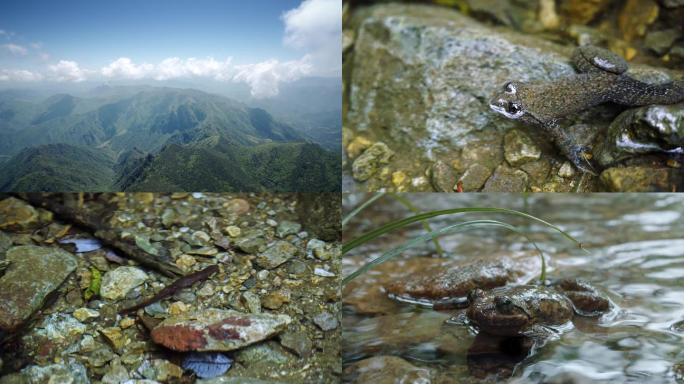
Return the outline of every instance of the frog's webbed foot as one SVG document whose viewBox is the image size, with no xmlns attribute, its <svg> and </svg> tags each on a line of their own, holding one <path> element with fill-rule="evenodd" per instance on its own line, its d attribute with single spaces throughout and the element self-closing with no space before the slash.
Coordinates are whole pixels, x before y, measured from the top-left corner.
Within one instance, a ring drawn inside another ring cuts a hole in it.
<svg viewBox="0 0 684 384">
<path fill-rule="evenodd" d="M 597 172 L 591 161 L 592 156 L 591 152 L 591 148 L 585 145 L 578 144 L 575 139 L 564 130 L 560 126 L 556 121 L 554 121 L 544 125 L 544 128 L 549 134 L 556 145 L 561 151 L 573 164 L 577 168 L 582 171 L 590 174 L 596 176 Z"/>
<path fill-rule="evenodd" d="M 575 313 L 579 315 L 592 317 L 601 315 L 609 310 L 611 306 L 610 301 L 605 297 L 595 288 L 586 281 L 578 279 L 562 279 L 554 284 L 569 298 L 573 305 Z"/>
<path fill-rule="evenodd" d="M 577 168 L 582 171 L 590 174 L 596 177 L 598 174 L 591 161 L 592 157 L 591 149 L 587 146 L 579 145 L 575 145 L 568 149 L 566 154 L 568 158 L 573 164 Z"/>
</svg>

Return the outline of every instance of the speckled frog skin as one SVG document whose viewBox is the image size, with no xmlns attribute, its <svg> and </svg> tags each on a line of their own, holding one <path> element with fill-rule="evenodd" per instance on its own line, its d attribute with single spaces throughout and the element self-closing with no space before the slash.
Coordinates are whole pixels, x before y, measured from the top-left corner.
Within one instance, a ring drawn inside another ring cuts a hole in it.
<svg viewBox="0 0 684 384">
<path fill-rule="evenodd" d="M 492 109 L 508 118 L 522 121 L 526 124 L 540 126 L 548 132 L 561 151 L 581 170 L 592 173 L 590 148 L 580 145 L 558 125 L 559 120 L 602 103 L 611 102 L 627 106 L 640 106 L 654 104 L 672 104 L 684 101 L 684 81 L 671 82 L 666 84 L 650 85 L 634 79 L 625 73 L 628 67 L 626 61 L 619 56 L 602 48 L 588 46 L 578 48 L 572 58 L 572 62 L 579 74 L 549 82 L 507 82 L 489 104 Z"/>
</svg>

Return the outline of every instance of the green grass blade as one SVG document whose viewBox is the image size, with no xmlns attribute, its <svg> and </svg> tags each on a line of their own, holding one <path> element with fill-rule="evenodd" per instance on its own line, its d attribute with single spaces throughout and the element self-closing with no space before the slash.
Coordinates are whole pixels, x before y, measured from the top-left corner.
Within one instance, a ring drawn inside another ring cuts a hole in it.
<svg viewBox="0 0 684 384">
<path fill-rule="evenodd" d="M 419 214 L 420 212 L 409 200 L 395 193 L 388 194 L 397 201 L 402 204 L 408 209 L 415 214 Z M 439 242 L 435 236 L 432 240 L 436 249 L 436 251 L 440 257 L 444 257 L 444 251 Z M 421 222 L 426 232 L 431 232 L 432 229 L 427 219 Z"/>
<path fill-rule="evenodd" d="M 370 261 L 343 279 L 342 284 L 345 285 L 355 278 L 376 266 L 400 254 L 406 250 L 419 244 L 448 233 L 455 233 L 479 227 L 502 227 L 523 235 L 531 242 L 540 254 L 542 262 L 542 269 L 540 278 L 545 280 L 545 259 L 543 253 L 537 245 L 532 241 L 521 231 L 514 226 L 507 223 L 495 220 L 473 220 L 465 222 L 451 225 L 416 237 L 399 246 L 392 249 L 384 253 L 380 256 Z"/>
<path fill-rule="evenodd" d="M 373 203 L 380 198 L 384 196 L 384 192 L 380 192 L 375 194 L 363 203 L 351 211 L 348 215 L 343 218 L 341 225 L 343 227 L 355 216 Z"/>
<path fill-rule="evenodd" d="M 343 255 L 358 246 L 374 239 L 384 234 L 416 222 L 421 221 L 438 216 L 465 213 L 503 213 L 523 217 L 542 224 L 553 229 L 582 248 L 582 244 L 569 234 L 552 224 L 541 219 L 523 212 L 502 208 L 473 207 L 467 208 L 459 208 L 443 210 L 439 210 L 427 212 L 391 222 L 362 235 L 350 241 L 343 245 L 342 250 Z"/>
</svg>

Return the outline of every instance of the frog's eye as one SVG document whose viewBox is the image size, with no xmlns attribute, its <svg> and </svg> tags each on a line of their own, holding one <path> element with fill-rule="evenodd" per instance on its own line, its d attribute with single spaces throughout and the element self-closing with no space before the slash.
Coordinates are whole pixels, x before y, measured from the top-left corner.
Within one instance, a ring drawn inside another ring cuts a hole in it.
<svg viewBox="0 0 684 384">
<path fill-rule="evenodd" d="M 522 109 L 520 105 L 521 104 L 519 104 L 515 102 L 509 102 L 506 109 L 507 109 L 507 112 L 513 115 L 516 115 L 520 113 Z"/>
<path fill-rule="evenodd" d="M 508 83 L 504 84 L 504 91 L 507 93 L 511 94 L 515 94 L 517 90 L 515 84 L 514 86 L 513 82 L 506 82 Z"/>
<path fill-rule="evenodd" d="M 514 305 L 511 299 L 505 296 L 498 296 L 494 298 L 494 303 L 497 309 L 504 313 L 509 312 L 513 309 Z"/>
</svg>

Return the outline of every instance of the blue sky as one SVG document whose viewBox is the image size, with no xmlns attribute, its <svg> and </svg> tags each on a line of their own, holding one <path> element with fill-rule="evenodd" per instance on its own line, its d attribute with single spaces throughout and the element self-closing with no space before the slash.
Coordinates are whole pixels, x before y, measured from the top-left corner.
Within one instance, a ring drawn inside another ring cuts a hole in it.
<svg viewBox="0 0 684 384">
<path fill-rule="evenodd" d="M 118 78 L 151 79 L 161 80 L 170 78 L 200 76 L 225 81 L 243 81 L 255 87 L 269 88 L 267 82 L 287 81 L 306 76 L 339 76 L 341 65 L 341 0 L 127 0 L 105 1 L 68 0 L 52 1 L 20 0 L 3 0 L 0 4 L 0 81 L 82 81 L 103 78 L 113 80 Z"/>
</svg>

